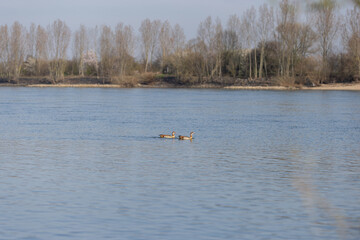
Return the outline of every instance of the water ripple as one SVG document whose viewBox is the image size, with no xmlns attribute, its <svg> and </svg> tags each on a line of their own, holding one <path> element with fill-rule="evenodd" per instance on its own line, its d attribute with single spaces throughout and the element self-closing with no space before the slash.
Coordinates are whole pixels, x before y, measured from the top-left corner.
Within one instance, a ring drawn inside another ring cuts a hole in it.
<svg viewBox="0 0 360 240">
<path fill-rule="evenodd" d="M 162 89 L 52 89 L 0 88 L 0 203 L 0 239 L 120 239 L 184 239 L 358 239 L 359 231 L 360 168 L 358 143 L 360 138 L 360 96 L 346 92 L 330 92 L 324 99 L 321 92 L 237 91 Z M 190 131 L 196 132 L 194 141 L 180 141 L 176 139 L 160 139 L 157 134 L 174 130 L 180 135 L 188 135 Z"/>
</svg>

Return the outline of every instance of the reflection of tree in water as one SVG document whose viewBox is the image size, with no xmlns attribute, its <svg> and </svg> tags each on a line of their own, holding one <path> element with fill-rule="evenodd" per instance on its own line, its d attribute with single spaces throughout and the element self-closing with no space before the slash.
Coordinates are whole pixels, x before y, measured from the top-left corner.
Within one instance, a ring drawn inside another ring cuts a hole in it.
<svg viewBox="0 0 360 240">
<path fill-rule="evenodd" d="M 278 150 L 288 152 L 288 158 L 296 161 L 291 161 L 294 165 L 290 168 L 296 169 L 290 178 L 295 191 L 299 194 L 304 210 L 310 224 L 311 233 L 316 237 L 328 235 L 325 231 L 331 231 L 330 227 L 334 227 L 338 239 L 354 239 L 354 231 L 359 231 L 358 227 L 351 223 L 343 208 L 340 208 L 331 203 L 324 194 L 320 191 L 320 187 L 330 188 L 332 186 L 324 185 L 320 185 L 316 182 L 317 180 L 314 174 L 317 170 L 313 164 L 317 166 L 315 158 L 310 160 L 305 156 L 300 155 L 304 153 L 300 151 L 293 142 L 284 146 Z"/>
<path fill-rule="evenodd" d="M 349 226 L 344 215 L 341 210 L 332 205 L 326 198 L 321 195 L 316 187 L 310 174 L 306 174 L 299 176 L 301 175 L 294 176 L 293 180 L 293 184 L 295 188 L 299 193 L 301 197 L 307 213 L 313 222 L 320 222 L 321 217 L 325 216 L 334 221 L 336 229 L 339 239 L 347 239 L 348 232 Z M 321 235 L 317 228 L 311 228 L 317 236 Z"/>
</svg>

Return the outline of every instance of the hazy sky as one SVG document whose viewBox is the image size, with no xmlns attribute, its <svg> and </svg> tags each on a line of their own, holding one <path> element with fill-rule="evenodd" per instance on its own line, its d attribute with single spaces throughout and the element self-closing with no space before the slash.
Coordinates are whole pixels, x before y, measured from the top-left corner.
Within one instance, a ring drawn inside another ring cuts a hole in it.
<svg viewBox="0 0 360 240">
<path fill-rule="evenodd" d="M 154 19 L 169 20 L 172 25 L 178 23 L 184 28 L 186 36 L 190 38 L 195 36 L 198 24 L 208 16 L 219 17 L 226 23 L 227 18 L 232 14 L 240 14 L 244 11 L 252 6 L 257 7 L 264 3 L 273 4 L 277 0 L 173 0 L 151 0 L 147 1 L 143 0 L 0 0 L 0 24 L 6 24 L 11 25 L 15 20 L 26 26 L 33 22 L 45 26 L 57 19 L 64 20 L 74 31 L 81 24 L 88 26 L 92 26 L 105 24 L 114 26 L 119 22 L 132 25 L 136 31 L 139 28 L 141 21 L 147 18 Z"/>
</svg>

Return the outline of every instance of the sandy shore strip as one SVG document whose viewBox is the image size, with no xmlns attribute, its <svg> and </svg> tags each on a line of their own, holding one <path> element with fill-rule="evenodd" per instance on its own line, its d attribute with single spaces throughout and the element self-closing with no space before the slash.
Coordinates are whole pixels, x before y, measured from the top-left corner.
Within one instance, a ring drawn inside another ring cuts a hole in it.
<svg viewBox="0 0 360 240">
<path fill-rule="evenodd" d="M 228 86 L 223 88 L 225 89 L 242 90 L 297 90 L 297 88 L 291 88 L 280 86 Z"/>
<path fill-rule="evenodd" d="M 335 84 L 324 84 L 320 86 L 312 87 L 293 87 L 273 86 L 231 86 L 225 87 L 225 89 L 244 90 L 323 90 L 344 91 L 360 91 L 360 83 L 356 83 L 346 84 L 339 83 Z"/>
<path fill-rule="evenodd" d="M 360 91 L 360 83 L 356 83 L 346 84 L 338 83 L 336 84 L 324 84 L 320 86 L 316 87 L 304 87 L 301 89 L 308 90 L 331 90 L 356 91 Z"/>
</svg>

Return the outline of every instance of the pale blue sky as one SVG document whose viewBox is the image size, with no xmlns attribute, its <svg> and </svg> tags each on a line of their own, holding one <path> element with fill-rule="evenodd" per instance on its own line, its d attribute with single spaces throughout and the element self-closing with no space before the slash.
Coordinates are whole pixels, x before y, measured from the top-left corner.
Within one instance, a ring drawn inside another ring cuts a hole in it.
<svg viewBox="0 0 360 240">
<path fill-rule="evenodd" d="M 92 26 L 105 24 L 114 26 L 119 22 L 132 25 L 136 31 L 139 28 L 141 21 L 147 18 L 154 19 L 169 20 L 172 25 L 178 23 L 184 28 L 187 38 L 194 37 L 199 23 L 208 16 L 219 17 L 226 23 L 227 18 L 232 14 L 240 14 L 244 11 L 252 6 L 257 7 L 264 3 L 275 4 L 276 0 L 192 0 L 152 0 L 148 1 L 142 0 L 0 0 L 0 24 L 11 24 L 15 21 L 19 21 L 22 25 L 29 26 L 32 22 L 45 26 L 57 19 L 64 20 L 74 31 L 81 24 L 88 26 Z"/>
</svg>

